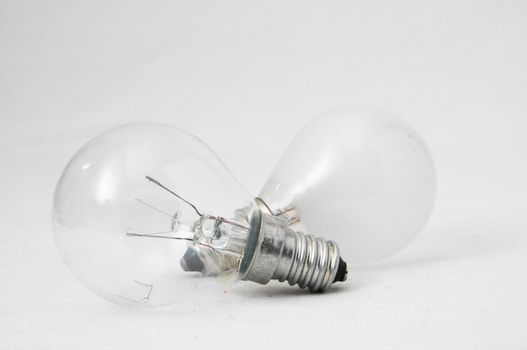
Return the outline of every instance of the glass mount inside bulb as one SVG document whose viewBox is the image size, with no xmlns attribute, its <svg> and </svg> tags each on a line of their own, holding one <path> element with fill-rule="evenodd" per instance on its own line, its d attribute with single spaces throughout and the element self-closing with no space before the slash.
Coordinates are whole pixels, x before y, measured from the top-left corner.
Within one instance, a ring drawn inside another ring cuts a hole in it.
<svg viewBox="0 0 527 350">
<path fill-rule="evenodd" d="M 240 260 L 250 228 L 246 211 L 242 209 L 235 211 L 233 220 L 222 217 L 203 213 L 192 203 L 147 174 L 146 179 L 163 190 L 169 193 L 190 207 L 196 213 L 196 220 L 190 225 L 184 223 L 180 217 L 180 211 L 176 211 L 173 215 L 166 213 L 154 205 L 139 198 L 134 199 L 141 204 L 153 210 L 163 213 L 168 217 L 166 226 L 170 227 L 167 231 L 139 232 L 129 229 L 124 233 L 129 237 L 185 240 L 190 242 L 186 252 L 180 261 L 180 265 L 183 270 L 189 272 L 199 272 L 206 276 L 229 276 L 238 271 Z"/>
</svg>

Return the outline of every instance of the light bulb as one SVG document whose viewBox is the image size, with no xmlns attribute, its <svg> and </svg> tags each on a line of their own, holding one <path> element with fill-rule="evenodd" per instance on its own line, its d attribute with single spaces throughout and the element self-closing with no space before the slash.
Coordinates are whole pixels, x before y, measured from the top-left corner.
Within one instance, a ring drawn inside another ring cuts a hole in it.
<svg viewBox="0 0 527 350">
<path fill-rule="evenodd" d="M 315 119 L 304 127 L 291 142 L 263 188 L 257 201 L 264 210 L 285 218 L 294 227 L 298 222 L 298 227 L 309 233 L 322 235 L 338 242 L 343 256 L 352 264 L 376 261 L 393 254 L 406 246 L 425 225 L 431 213 L 434 204 L 436 188 L 435 167 L 427 146 L 421 137 L 412 127 L 395 115 L 378 109 L 363 107 L 341 109 Z"/>
<path fill-rule="evenodd" d="M 108 131 L 92 139 L 75 154 L 64 170 L 55 192 L 53 210 L 53 229 L 56 242 L 68 266 L 84 285 L 100 296 L 115 303 L 154 306 L 170 304 L 180 299 L 197 293 L 219 280 L 248 280 L 263 284 L 275 279 L 319 291 L 346 278 L 346 267 L 334 242 L 293 231 L 283 217 L 263 213 L 215 154 L 196 137 L 178 128 L 154 124 L 132 124 Z"/>
</svg>

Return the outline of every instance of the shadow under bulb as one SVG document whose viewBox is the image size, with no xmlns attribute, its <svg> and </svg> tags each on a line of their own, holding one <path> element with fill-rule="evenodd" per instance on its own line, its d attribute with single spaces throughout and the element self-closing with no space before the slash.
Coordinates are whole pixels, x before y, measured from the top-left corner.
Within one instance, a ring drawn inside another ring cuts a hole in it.
<svg viewBox="0 0 527 350">
<path fill-rule="evenodd" d="M 392 114 L 374 109 L 356 108 L 341 110 L 315 119 L 303 128 L 291 143 L 258 197 L 254 199 L 240 184 L 211 149 L 193 135 L 172 126 L 145 123 L 127 125 L 110 130 L 92 139 L 76 153 L 65 168 L 55 191 L 53 210 L 53 229 L 56 242 L 68 266 L 86 287 L 105 299 L 120 304 L 155 306 L 171 304 L 185 297 L 194 297 L 219 281 L 247 280 L 263 284 L 275 279 L 315 291 L 323 291 L 332 284 L 347 279 L 347 266 L 341 255 L 352 263 L 374 261 L 394 253 L 406 245 L 424 226 L 432 210 L 435 194 L 435 173 L 432 159 L 421 137 L 408 125 Z"/>
</svg>

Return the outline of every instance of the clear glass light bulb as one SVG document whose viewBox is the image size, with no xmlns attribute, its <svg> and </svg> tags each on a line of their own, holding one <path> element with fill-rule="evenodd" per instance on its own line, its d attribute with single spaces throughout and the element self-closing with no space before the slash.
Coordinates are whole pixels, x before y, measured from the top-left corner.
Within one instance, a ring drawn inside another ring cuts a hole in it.
<svg viewBox="0 0 527 350">
<path fill-rule="evenodd" d="M 435 169 L 431 155 L 423 139 L 412 127 L 395 115 L 378 109 L 363 107 L 341 109 L 313 120 L 299 132 L 290 144 L 263 188 L 257 201 L 275 215 L 284 216 L 292 224 L 299 223 L 306 233 L 319 234 L 339 242 L 341 253 L 352 263 L 372 262 L 393 254 L 407 245 L 425 225 L 431 213 L 435 201 L 436 185 Z"/>
<path fill-rule="evenodd" d="M 284 219 L 263 213 L 254 205 L 254 201 L 211 150 L 196 137 L 178 128 L 154 124 L 132 124 L 111 130 L 91 140 L 76 153 L 64 170 L 55 192 L 53 210 L 53 224 L 55 240 L 69 267 L 82 283 L 98 295 L 114 303 L 155 306 L 170 304 L 184 297 L 194 297 L 216 281 L 244 279 L 263 284 L 275 279 L 319 291 L 346 277 L 346 266 L 335 243 L 291 230 Z"/>
</svg>

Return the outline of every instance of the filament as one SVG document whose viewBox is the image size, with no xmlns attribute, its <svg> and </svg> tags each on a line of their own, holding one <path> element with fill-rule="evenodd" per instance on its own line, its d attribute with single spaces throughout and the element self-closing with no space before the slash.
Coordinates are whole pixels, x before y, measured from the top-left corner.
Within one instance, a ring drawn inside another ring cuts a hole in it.
<svg viewBox="0 0 527 350">
<path fill-rule="evenodd" d="M 145 206 L 150 208 L 167 216 L 172 218 L 173 216 L 166 212 L 145 202 L 141 199 L 137 198 L 134 199 Z"/>
<path fill-rule="evenodd" d="M 160 232 L 146 233 L 126 232 L 126 236 L 143 237 L 160 238 L 169 239 L 182 240 L 193 241 L 193 238 L 186 237 L 170 236 L 166 236 L 162 234 L 166 234 L 174 232 L 172 231 L 162 231 Z"/>
</svg>

